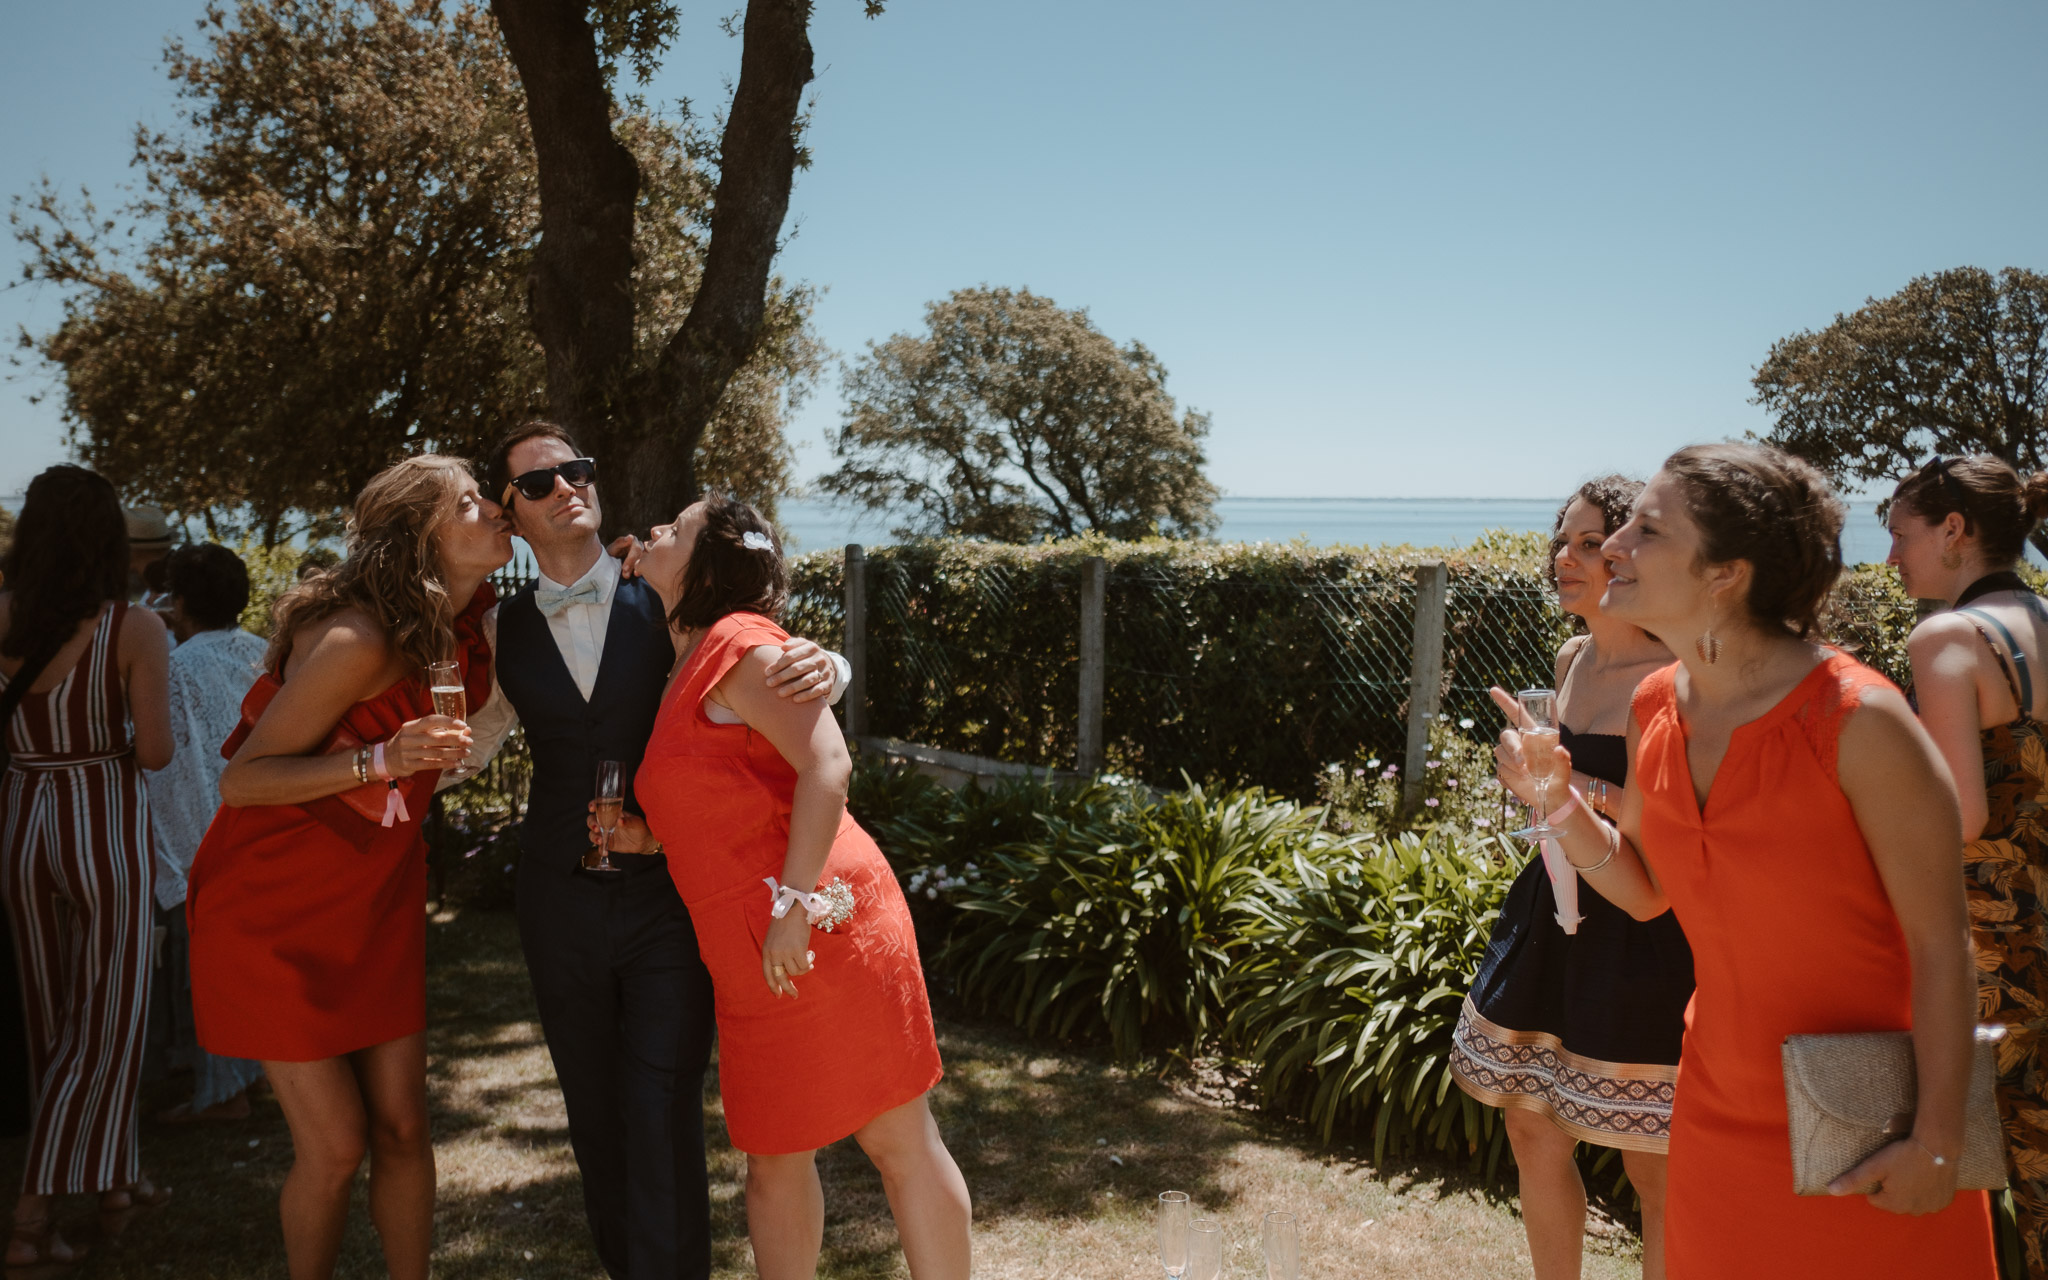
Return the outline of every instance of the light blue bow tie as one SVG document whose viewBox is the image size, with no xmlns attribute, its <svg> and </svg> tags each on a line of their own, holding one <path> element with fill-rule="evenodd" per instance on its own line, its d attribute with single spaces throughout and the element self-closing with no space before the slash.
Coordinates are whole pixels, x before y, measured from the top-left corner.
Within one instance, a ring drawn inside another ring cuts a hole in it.
<svg viewBox="0 0 2048 1280">
<path fill-rule="evenodd" d="M 542 584 L 536 584 L 535 601 L 538 608 L 544 616 L 553 617 L 572 604 L 579 603 L 598 604 L 603 598 L 602 584 L 594 578 L 586 578 L 567 588 L 558 589 Z"/>
</svg>

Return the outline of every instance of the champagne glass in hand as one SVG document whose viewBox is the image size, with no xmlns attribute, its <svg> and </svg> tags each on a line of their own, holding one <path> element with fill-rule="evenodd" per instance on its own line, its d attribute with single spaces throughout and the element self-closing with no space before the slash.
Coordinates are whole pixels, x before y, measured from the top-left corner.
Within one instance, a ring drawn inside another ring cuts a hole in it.
<svg viewBox="0 0 2048 1280">
<path fill-rule="evenodd" d="M 466 720 L 466 692 L 459 663 L 452 661 L 430 663 L 426 669 L 427 682 L 432 699 L 434 714 L 448 717 L 459 722 Z M 457 777 L 465 776 L 470 772 L 466 761 L 445 770 L 449 775 Z"/>
<path fill-rule="evenodd" d="M 592 871 L 611 872 L 619 870 L 609 859 L 609 842 L 620 822 L 623 804 L 622 793 L 623 780 L 621 762 L 606 760 L 598 763 L 596 778 L 595 813 L 600 839 L 594 855 L 585 855 L 584 866 Z"/>
<path fill-rule="evenodd" d="M 1559 741 L 1555 692 L 1547 689 L 1526 689 L 1516 695 L 1521 715 L 1518 731 L 1524 762 L 1536 794 L 1534 823 L 1511 834 L 1518 838 L 1540 840 L 1562 834 L 1547 823 L 1553 787 L 1560 779 L 1562 761 L 1558 751 Z"/>
<path fill-rule="evenodd" d="M 1188 1240 L 1191 1206 L 1188 1194 L 1177 1191 L 1169 1191 L 1159 1195 L 1157 1213 L 1160 1260 L 1168 1280 L 1180 1280 L 1187 1268 L 1188 1258 Z"/>
</svg>

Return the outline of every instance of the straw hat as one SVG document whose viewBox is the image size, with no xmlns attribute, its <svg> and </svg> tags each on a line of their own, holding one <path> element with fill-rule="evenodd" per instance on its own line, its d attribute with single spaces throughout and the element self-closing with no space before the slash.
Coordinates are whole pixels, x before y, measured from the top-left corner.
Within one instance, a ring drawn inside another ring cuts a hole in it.
<svg viewBox="0 0 2048 1280">
<path fill-rule="evenodd" d="M 173 542 L 171 525 L 162 509 L 152 506 L 124 507 L 128 537 L 132 550 L 168 550 Z"/>
</svg>

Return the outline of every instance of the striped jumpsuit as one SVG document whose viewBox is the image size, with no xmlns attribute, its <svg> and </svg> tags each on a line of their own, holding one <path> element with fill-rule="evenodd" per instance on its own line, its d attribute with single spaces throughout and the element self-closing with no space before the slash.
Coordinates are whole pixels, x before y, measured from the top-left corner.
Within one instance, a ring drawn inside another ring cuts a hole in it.
<svg viewBox="0 0 2048 1280">
<path fill-rule="evenodd" d="M 104 1192 L 140 1178 L 137 1138 L 138 1091 L 143 1052 L 151 934 L 153 844 L 145 779 L 133 756 L 133 735 L 116 649 L 126 604 L 116 603 L 103 614 L 83 655 L 55 689 L 26 695 L 7 730 L 13 759 L 0 781 L 5 821 L 0 827 L 0 892 L 9 915 L 23 983 L 34 1113 L 24 1170 L 24 1194 Z"/>
</svg>

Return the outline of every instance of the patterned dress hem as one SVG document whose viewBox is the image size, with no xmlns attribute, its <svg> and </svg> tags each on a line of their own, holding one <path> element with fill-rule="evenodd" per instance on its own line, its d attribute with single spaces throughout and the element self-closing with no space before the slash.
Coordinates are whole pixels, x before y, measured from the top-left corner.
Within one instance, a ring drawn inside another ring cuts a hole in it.
<svg viewBox="0 0 2048 1280">
<path fill-rule="evenodd" d="M 1479 1015 L 1468 997 L 1454 1031 L 1450 1067 L 1455 1082 L 1468 1094 L 1486 1105 L 1539 1112 L 1576 1139 L 1600 1146 L 1663 1155 L 1668 1153 L 1670 1120 L 1678 1070 L 1675 1065 L 1612 1063 L 1571 1053 L 1554 1034 L 1506 1029 Z"/>
</svg>

